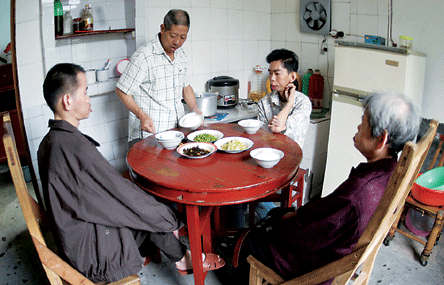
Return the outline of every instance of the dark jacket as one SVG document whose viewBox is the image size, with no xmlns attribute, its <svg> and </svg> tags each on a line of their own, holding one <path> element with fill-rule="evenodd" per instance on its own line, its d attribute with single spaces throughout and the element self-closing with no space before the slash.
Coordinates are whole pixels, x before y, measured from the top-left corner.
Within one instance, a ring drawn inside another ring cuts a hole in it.
<svg viewBox="0 0 444 285">
<path fill-rule="evenodd" d="M 360 236 L 361 236 L 381 199 L 396 164 L 396 159 L 383 159 L 372 163 L 363 163 L 352 169 L 348 178 L 331 194 L 318 200 L 311 201 L 297 210 L 297 214 L 291 218 L 281 220 L 272 226 L 270 233 L 272 253 L 276 270 L 286 279 L 302 275 L 351 253 Z"/>
<path fill-rule="evenodd" d="M 142 258 L 139 252 L 134 236 L 134 231 L 163 232 L 172 232 L 182 225 L 171 208 L 161 203 L 121 175 L 100 153 L 97 149 L 98 143 L 88 136 L 81 133 L 78 129 L 67 122 L 49 120 L 50 132 L 43 138 L 38 151 L 38 157 L 40 176 L 42 184 L 46 207 L 52 215 L 53 222 L 55 226 L 58 243 L 70 264 L 94 282 L 103 281 L 112 282 L 136 273 L 141 270 Z"/>
</svg>

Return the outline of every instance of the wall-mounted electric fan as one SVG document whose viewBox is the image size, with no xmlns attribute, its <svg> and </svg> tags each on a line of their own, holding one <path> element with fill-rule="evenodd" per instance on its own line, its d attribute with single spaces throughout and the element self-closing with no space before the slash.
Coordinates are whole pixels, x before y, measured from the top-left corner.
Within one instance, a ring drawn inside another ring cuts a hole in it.
<svg viewBox="0 0 444 285">
<path fill-rule="evenodd" d="M 303 33 L 312 33 L 317 34 L 326 35 L 330 32 L 331 14 L 331 4 L 330 0 L 300 0 L 300 10 L 299 14 L 300 22 L 300 31 Z"/>
</svg>

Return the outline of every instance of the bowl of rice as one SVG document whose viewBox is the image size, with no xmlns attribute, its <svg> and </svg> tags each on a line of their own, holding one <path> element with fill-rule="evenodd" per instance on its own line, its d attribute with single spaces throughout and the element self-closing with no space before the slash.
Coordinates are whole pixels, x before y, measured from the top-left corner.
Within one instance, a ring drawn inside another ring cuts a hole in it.
<svg viewBox="0 0 444 285">
<path fill-rule="evenodd" d="M 256 149 L 255 149 L 250 152 L 250 156 L 255 160 L 258 165 L 264 168 L 271 168 L 275 166 L 284 156 L 284 153 L 280 150 L 272 148 L 258 148 Z"/>
</svg>

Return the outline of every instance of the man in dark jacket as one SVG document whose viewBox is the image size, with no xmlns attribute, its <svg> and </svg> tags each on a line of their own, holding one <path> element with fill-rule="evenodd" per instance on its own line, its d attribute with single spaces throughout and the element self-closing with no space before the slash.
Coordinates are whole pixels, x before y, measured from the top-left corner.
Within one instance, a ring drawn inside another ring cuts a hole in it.
<svg viewBox="0 0 444 285">
<path fill-rule="evenodd" d="M 39 168 L 46 206 L 51 216 L 55 232 L 56 242 L 67 261 L 93 282 L 113 282 L 140 271 L 144 262 L 143 256 L 148 254 L 153 244 L 165 253 L 175 264 L 180 273 L 189 272 L 191 267 L 190 251 L 178 240 L 178 229 L 184 225 L 171 208 L 161 203 L 121 175 L 97 150 L 98 143 L 90 137 L 81 133 L 78 129 L 80 120 L 88 118 L 91 111 L 90 99 L 87 93 L 87 83 L 84 69 L 78 65 L 66 63 L 54 66 L 48 73 L 43 86 L 45 100 L 54 113 L 54 120 L 49 121 L 50 130 L 39 145 L 38 156 Z M 205 271 L 220 268 L 226 263 L 215 254 L 203 254 Z"/>
<path fill-rule="evenodd" d="M 248 234 L 242 246 L 239 272 L 242 278 L 247 278 L 248 266 L 245 260 L 250 253 L 266 265 L 272 268 L 285 279 L 290 279 L 301 275 L 323 266 L 352 252 L 353 248 L 364 231 L 382 197 L 391 175 L 396 165 L 398 153 L 407 141 L 414 140 L 418 133 L 420 120 L 419 114 L 415 107 L 404 97 L 396 94 L 373 94 L 365 98 L 364 105 L 364 113 L 357 132 L 353 138 L 355 147 L 367 160 L 351 170 L 349 177 L 331 194 L 323 198 L 309 202 L 295 211 L 291 208 L 283 209 L 276 208 L 270 211 L 266 220 Z"/>
</svg>

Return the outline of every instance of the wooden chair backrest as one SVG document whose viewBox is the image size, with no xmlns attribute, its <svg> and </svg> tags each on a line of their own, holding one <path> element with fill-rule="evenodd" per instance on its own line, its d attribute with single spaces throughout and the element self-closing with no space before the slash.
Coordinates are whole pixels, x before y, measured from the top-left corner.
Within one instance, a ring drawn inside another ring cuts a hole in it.
<svg viewBox="0 0 444 285">
<path fill-rule="evenodd" d="M 270 275 L 277 282 L 271 283 L 284 285 L 297 284 L 318 284 L 330 279 L 334 278 L 333 284 L 347 284 L 355 274 L 358 268 L 362 265 L 360 275 L 354 279 L 354 284 L 366 284 L 371 273 L 376 255 L 382 243 L 399 212 L 403 207 L 406 198 L 431 146 L 439 122 L 432 120 L 426 133 L 418 143 L 408 142 L 404 147 L 394 171 L 391 177 L 381 200 L 364 232 L 358 241 L 352 253 L 323 267 L 296 278 L 289 281 L 285 282 L 270 269 L 265 267 L 261 263 L 258 267 L 260 271 L 264 270 L 268 272 L 260 275 L 265 278 L 266 274 Z M 257 262 L 250 256 L 250 264 Z M 256 284 L 250 279 L 251 284 Z"/>
<path fill-rule="evenodd" d="M 442 147 L 444 142 L 444 135 L 442 134 L 438 134 L 437 132 L 436 136 L 439 140 L 439 142 L 434 155 L 427 170 L 430 170 L 435 167 L 436 162 L 441 152 Z M 442 167 L 444 164 L 444 150 L 443 153 L 442 153 L 438 163 L 436 166 L 437 167 Z"/>
<path fill-rule="evenodd" d="M 368 264 L 367 272 L 361 272 L 368 275 L 363 277 L 368 277 L 371 273 L 374 260 L 379 249 L 391 226 L 402 208 L 406 198 L 417 176 L 429 150 L 437 129 L 438 122 L 433 119 L 426 133 L 418 143 L 409 142 L 405 145 L 394 171 L 390 179 L 380 203 L 376 209 L 364 232 L 358 241 L 353 251 L 355 253 L 362 252 L 359 259 L 351 270 L 336 277 L 333 284 L 346 284 L 353 276 L 358 267 L 370 258 L 371 264 Z"/>
<path fill-rule="evenodd" d="M 9 113 L 3 114 L 4 128 L 4 132 L 3 141 L 7 157 L 9 167 L 18 198 L 28 229 L 50 284 L 55 285 L 61 285 L 66 283 L 62 279 L 70 284 L 95 285 L 93 283 L 63 260 L 47 246 L 39 225 L 39 221 L 44 225 L 49 227 L 49 223 L 46 212 L 35 200 L 29 193 L 25 181 L 16 145 Z M 140 280 L 137 275 L 133 275 L 111 284 L 140 284 Z"/>
</svg>

